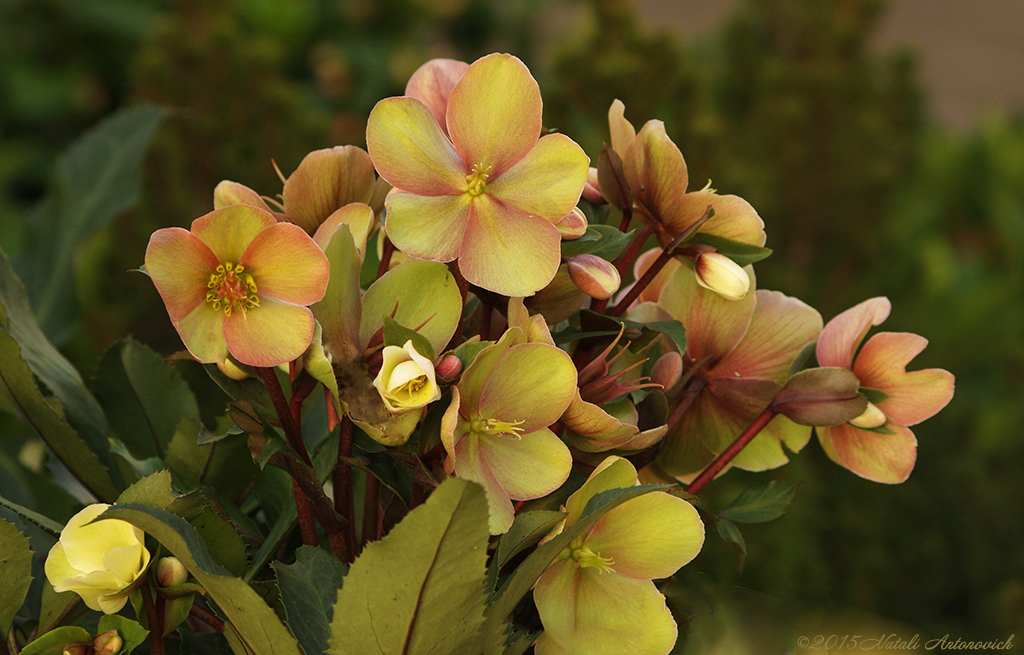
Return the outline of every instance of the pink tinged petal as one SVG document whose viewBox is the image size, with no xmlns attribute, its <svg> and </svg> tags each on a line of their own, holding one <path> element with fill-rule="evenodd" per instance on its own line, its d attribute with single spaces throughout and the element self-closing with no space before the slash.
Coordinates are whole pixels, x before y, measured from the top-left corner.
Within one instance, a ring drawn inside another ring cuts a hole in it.
<svg viewBox="0 0 1024 655">
<path fill-rule="evenodd" d="M 614 151 L 622 157 L 626 152 L 629 146 L 636 134 L 634 126 L 624 117 L 625 106 L 620 100 L 616 99 L 612 103 L 609 109 L 608 116 L 611 144 Z"/>
<path fill-rule="evenodd" d="M 687 330 L 687 340 L 686 353 L 691 361 L 696 362 L 709 358 L 704 367 L 710 369 L 735 348 L 746 333 L 757 302 L 757 294 L 751 293 L 737 301 L 728 300 L 698 285 L 693 270 L 688 266 L 681 266 L 673 275 L 662 292 L 659 304 L 675 318 L 681 321 Z M 751 267 L 745 267 L 746 272 L 751 275 L 752 285 L 754 281 Z"/>
<path fill-rule="evenodd" d="M 667 655 L 676 641 L 677 627 L 663 596 L 650 580 L 637 580 L 592 568 L 577 569 L 572 559 L 566 559 L 552 566 L 539 578 L 534 590 L 534 597 L 545 631 L 538 640 L 535 648 L 537 655 L 567 654 L 608 655 Z"/>
<path fill-rule="evenodd" d="M 483 486 L 488 501 L 489 513 L 489 530 L 491 534 L 502 534 L 508 530 L 514 520 L 514 510 L 508 492 L 501 486 L 487 462 L 484 441 L 476 434 L 469 434 L 455 446 L 454 468 L 455 474 L 461 479 L 472 481 Z"/>
<path fill-rule="evenodd" d="M 229 262 L 238 263 L 251 242 L 262 231 L 278 223 L 273 214 L 264 210 L 245 205 L 233 205 L 212 212 L 193 221 L 191 231 L 211 249 L 219 263 Z"/>
<path fill-rule="evenodd" d="M 259 306 L 246 312 L 237 311 L 224 320 L 224 335 L 231 354 L 242 363 L 259 367 L 271 367 L 295 360 L 304 353 L 311 342 L 314 326 L 314 319 L 308 308 L 263 298 Z"/>
<path fill-rule="evenodd" d="M 491 167 L 490 174 L 492 179 L 500 175 L 523 158 L 539 139 L 542 126 L 542 103 L 539 87 L 523 62 L 511 55 L 495 53 L 484 57 L 471 64 L 450 94 L 446 118 L 446 123 L 452 140 L 463 161 L 470 166 L 478 164 Z"/>
<path fill-rule="evenodd" d="M 452 261 L 459 256 L 470 215 L 471 198 L 466 194 L 443 196 L 419 196 L 408 193 L 390 193 L 386 201 L 387 215 L 385 229 L 397 249 L 413 257 L 442 262 Z"/>
<path fill-rule="evenodd" d="M 634 417 L 633 424 L 626 423 L 611 415 L 599 406 L 583 401 L 578 392 L 560 418 L 560 422 L 568 431 L 566 436 L 574 446 L 588 452 L 600 452 L 618 447 L 638 432 Z"/>
<path fill-rule="evenodd" d="M 703 543 L 705 530 L 696 510 L 689 502 L 662 492 L 653 492 L 629 500 L 600 517 L 584 540 L 584 546 L 603 557 L 612 559 L 611 566 L 615 573 L 637 579 L 645 580 L 667 578 L 688 563 L 699 553 Z"/>
<path fill-rule="evenodd" d="M 683 195 L 664 218 L 669 234 L 673 236 L 680 234 L 700 219 L 710 205 L 714 211 L 714 215 L 699 228 L 699 232 L 716 235 L 751 245 L 764 246 L 766 239 L 763 221 L 754 209 L 746 200 L 734 195 L 719 195 L 711 191 L 699 191 Z"/>
<path fill-rule="evenodd" d="M 700 432 L 705 443 L 713 452 L 720 452 L 733 442 L 750 423 L 766 409 L 781 387 L 773 381 L 754 378 L 723 378 L 711 378 L 701 394 L 701 403 L 690 411 L 698 410 Z"/>
<path fill-rule="evenodd" d="M 927 339 L 915 334 L 882 332 L 874 335 L 866 342 L 857 357 L 853 370 L 864 387 L 879 389 L 890 396 L 876 406 L 889 418 L 903 425 L 912 426 L 932 416 L 948 404 L 953 395 L 955 378 L 951 373 L 942 369 L 928 369 L 906 373 L 906 365 L 927 346 Z"/>
<path fill-rule="evenodd" d="M 305 156 L 301 163 L 284 184 L 282 198 L 285 212 L 293 222 L 311 234 L 335 211 L 351 203 L 369 203 L 373 195 L 376 178 L 373 164 L 367 152 L 355 146 L 340 146 L 311 152 Z"/>
<path fill-rule="evenodd" d="M 181 338 L 183 343 L 190 353 L 201 363 L 214 363 L 223 362 L 229 354 L 224 332 L 225 316 L 223 310 L 214 310 L 211 304 L 204 302 L 179 321 L 172 321 Z"/>
<path fill-rule="evenodd" d="M 454 87 L 461 79 L 469 67 L 468 63 L 450 59 L 433 59 L 422 65 L 410 78 L 405 89 L 405 95 L 421 101 L 430 111 L 437 122 L 447 134 L 446 121 L 446 114 L 449 97 Z"/>
<path fill-rule="evenodd" d="M 145 256 L 146 269 L 164 302 L 172 321 L 181 319 L 204 303 L 210 276 L 220 263 L 212 251 L 200 239 L 190 232 L 181 228 L 165 228 L 156 231 L 151 237 Z"/>
<path fill-rule="evenodd" d="M 634 199 L 656 220 L 663 223 L 668 217 L 668 213 L 685 191 L 688 183 L 687 167 L 680 151 L 667 135 L 663 123 L 657 120 L 651 120 L 646 123 L 629 146 L 623 158 L 623 164 L 627 180 L 634 193 Z"/>
<path fill-rule="evenodd" d="M 465 278 L 473 284 L 506 296 L 527 297 L 542 289 L 553 279 L 560 262 L 560 235 L 552 223 L 544 218 L 509 207 L 484 194 L 473 199 L 472 208 L 459 255 L 459 267 Z"/>
<path fill-rule="evenodd" d="M 822 329 L 822 320 L 818 311 L 799 300 L 774 291 L 759 290 L 755 293 L 757 302 L 748 328 L 742 340 L 713 370 L 708 372 L 708 377 L 746 377 L 772 380 L 781 384 L 787 379 L 790 366 L 802 349 L 817 339 Z"/>
<path fill-rule="evenodd" d="M 548 426 L 557 421 L 568 406 L 576 392 L 577 374 L 571 359 L 563 350 L 541 343 L 528 343 L 510 347 L 504 355 L 480 393 L 477 411 L 481 418 L 505 421 L 523 421 L 517 426 L 526 434 Z"/>
<path fill-rule="evenodd" d="M 299 305 L 309 305 L 322 299 L 329 279 L 329 262 L 320 247 L 298 226 L 285 223 L 277 223 L 258 234 L 239 261 L 254 279 L 258 288 L 257 293 L 261 300 L 268 298 Z"/>
<path fill-rule="evenodd" d="M 859 429 L 847 424 L 815 429 L 824 450 L 833 461 L 861 477 L 880 483 L 895 484 L 905 481 L 909 476 L 916 461 L 917 441 L 910 429 L 890 421 L 884 426 L 894 434 L 885 434 Z"/>
<path fill-rule="evenodd" d="M 375 218 L 372 208 L 367 204 L 355 202 L 345 205 L 332 213 L 317 229 L 313 236 L 314 240 L 321 249 L 326 251 L 333 235 L 341 225 L 348 225 L 353 240 L 360 252 L 365 251 L 367 241 L 371 230 L 374 226 Z"/>
<path fill-rule="evenodd" d="M 371 112 L 367 126 L 367 149 L 379 174 L 393 186 L 399 189 L 420 195 L 436 196 L 462 193 L 467 187 L 465 177 L 471 167 L 464 163 L 426 106 L 413 98 L 400 97 L 380 100 Z"/>
<path fill-rule="evenodd" d="M 839 314 L 825 325 L 816 348 L 816 354 L 819 365 L 825 367 L 833 366 L 851 369 L 855 352 L 871 326 L 881 324 L 888 316 L 892 306 L 886 297 L 876 297 L 863 302 Z"/>
<path fill-rule="evenodd" d="M 476 357 L 463 373 L 458 385 L 461 398 L 461 412 L 463 416 L 478 418 L 481 398 L 492 378 L 496 373 L 508 350 L 518 338 L 522 336 L 522 331 L 516 327 L 508 330 L 496 344 L 485 348 L 478 353 Z"/>
<path fill-rule="evenodd" d="M 507 435 L 480 437 L 481 456 L 498 482 L 513 500 L 526 500 L 542 497 L 552 492 L 565 482 L 572 467 L 572 456 L 565 444 L 549 429 L 544 428 L 537 431 L 516 436 Z"/>
<path fill-rule="evenodd" d="M 685 483 L 689 483 L 714 460 L 716 453 L 710 450 L 701 437 L 698 413 L 703 410 L 697 405 L 711 403 L 702 393 L 674 428 L 668 432 L 663 440 L 660 453 L 656 461 L 667 474 Z"/>
<path fill-rule="evenodd" d="M 232 205 L 240 204 L 253 206 L 267 211 L 271 211 L 260 195 L 248 187 L 238 183 L 227 180 L 224 180 L 217 184 L 214 190 L 214 205 L 215 209 L 219 209 Z"/>
<path fill-rule="evenodd" d="M 577 205 L 586 180 L 589 159 L 579 145 L 563 134 L 551 134 L 541 138 L 523 158 L 502 174 L 489 178 L 486 184 L 486 191 L 504 204 L 529 213 L 539 215 L 555 224 Z"/>
<path fill-rule="evenodd" d="M 452 384 L 451 391 L 451 402 L 442 417 L 440 428 L 441 441 L 448 455 L 445 465 L 447 472 L 451 473 L 457 463 L 456 449 L 459 442 L 465 435 L 464 433 L 455 434 L 458 428 L 461 399 L 458 386 Z"/>
</svg>

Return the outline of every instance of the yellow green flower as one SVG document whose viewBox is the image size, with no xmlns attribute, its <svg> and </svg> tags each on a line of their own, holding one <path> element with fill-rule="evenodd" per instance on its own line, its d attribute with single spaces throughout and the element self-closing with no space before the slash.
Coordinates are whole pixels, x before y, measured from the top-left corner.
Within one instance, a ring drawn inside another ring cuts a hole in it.
<svg viewBox="0 0 1024 655">
<path fill-rule="evenodd" d="M 402 413 L 421 408 L 440 398 L 441 392 L 436 383 L 435 372 L 432 362 L 418 352 L 410 339 L 403 347 L 387 346 L 382 350 L 383 362 L 381 369 L 373 383 L 389 411 L 393 413 Z"/>
</svg>

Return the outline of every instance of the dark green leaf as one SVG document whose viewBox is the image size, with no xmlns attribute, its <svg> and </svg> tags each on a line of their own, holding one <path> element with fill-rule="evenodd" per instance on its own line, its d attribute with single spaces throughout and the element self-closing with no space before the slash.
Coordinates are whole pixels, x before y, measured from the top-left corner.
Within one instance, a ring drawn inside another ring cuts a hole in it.
<svg viewBox="0 0 1024 655">
<path fill-rule="evenodd" d="M 567 516 L 564 512 L 542 510 L 524 512 L 516 516 L 514 521 L 508 532 L 501 537 L 498 545 L 497 558 L 499 566 L 504 566 L 512 557 L 535 544 L 551 531 L 556 525 Z"/>
<path fill-rule="evenodd" d="M 883 391 L 876 389 L 864 387 L 860 387 L 859 390 L 867 399 L 870 402 L 876 405 L 878 405 L 886 400 L 891 396 Z"/>
<path fill-rule="evenodd" d="M 32 581 L 32 554 L 28 537 L 19 532 L 15 525 L 0 518 L 0 634 L 7 634 L 15 615 L 24 601 Z"/>
<path fill-rule="evenodd" d="M 686 240 L 686 245 L 691 245 L 699 243 L 714 246 L 722 254 L 728 257 L 740 266 L 746 266 L 757 262 L 771 255 L 773 251 L 768 248 L 748 244 L 705 232 L 696 232 L 692 237 Z"/>
<path fill-rule="evenodd" d="M 592 254 L 612 262 L 623 251 L 633 237 L 634 231 L 623 233 L 613 226 L 598 224 L 588 226 L 586 233 L 578 239 L 562 242 L 561 247 L 562 258 L 569 258 L 583 254 Z"/>
<path fill-rule="evenodd" d="M 138 622 L 116 614 L 105 614 L 98 620 L 97 635 L 104 633 L 110 630 L 116 630 L 123 641 L 123 646 L 117 655 L 128 655 L 137 647 L 146 641 L 150 632 L 141 626 Z"/>
<path fill-rule="evenodd" d="M 92 643 L 92 637 L 86 629 L 79 626 L 62 626 L 49 631 L 28 644 L 21 651 L 21 655 L 62 655 L 65 646 L 70 643 Z"/>
<path fill-rule="evenodd" d="M 242 648 L 253 655 L 301 655 L 297 643 L 273 611 L 247 583 L 233 576 L 213 559 L 198 532 L 182 518 L 171 513 L 137 504 L 112 506 L 101 517 L 122 519 L 137 526 L 165 546 L 189 571 L 206 590 L 231 625 L 225 634 L 240 643 Z"/>
<path fill-rule="evenodd" d="M 479 653 L 479 633 L 484 611 L 488 513 L 486 496 L 477 484 L 452 478 L 442 483 L 422 506 L 416 508 L 381 541 L 369 544 L 352 566 L 335 605 L 328 653 L 363 655 L 474 655 Z"/>
<path fill-rule="evenodd" d="M 17 504 L 0 497 L 0 506 L 5 507 L 24 519 L 41 528 L 48 533 L 55 537 L 59 537 L 60 533 L 63 529 L 63 525 L 43 515 Z"/>
<path fill-rule="evenodd" d="M 686 332 L 685 328 L 679 320 L 670 320 L 668 321 L 658 321 L 647 323 L 645 327 L 665 335 L 671 339 L 677 347 L 680 353 L 685 352 L 686 346 Z"/>
<path fill-rule="evenodd" d="M 125 445 L 134 458 L 163 457 L 170 441 L 183 418 L 199 419 L 199 409 L 191 390 L 176 369 L 147 347 L 130 338 L 112 346 L 102 356 L 93 377 L 93 392 L 109 418 L 112 430 Z"/>
<path fill-rule="evenodd" d="M 317 547 L 301 546 L 296 552 L 296 562 L 290 566 L 276 561 L 274 566 L 290 629 L 297 637 L 306 655 L 319 655 L 326 651 L 331 632 L 330 626 L 333 615 L 333 608 L 349 567 L 329 553 Z"/>
<path fill-rule="evenodd" d="M 742 573 L 747 553 L 744 539 L 738 527 L 732 522 L 723 518 L 719 518 L 715 521 L 717 530 L 721 538 L 725 541 L 735 545 L 739 557 L 738 572 Z"/>
<path fill-rule="evenodd" d="M 143 159 L 155 130 L 167 113 L 163 108 L 138 106 L 119 111 L 84 134 L 64 152 L 58 160 L 51 190 L 41 210 L 35 213 L 26 230 L 24 249 L 19 268 L 30 292 L 40 325 L 50 338 L 59 343 L 67 337 L 75 320 L 73 265 L 76 252 L 88 236 L 134 205 L 139 195 Z"/>
<path fill-rule="evenodd" d="M 773 480 L 767 486 L 746 490 L 728 506 L 717 513 L 718 517 L 741 523 L 757 523 L 771 521 L 782 515 L 794 496 L 797 485 L 785 481 Z"/>
</svg>

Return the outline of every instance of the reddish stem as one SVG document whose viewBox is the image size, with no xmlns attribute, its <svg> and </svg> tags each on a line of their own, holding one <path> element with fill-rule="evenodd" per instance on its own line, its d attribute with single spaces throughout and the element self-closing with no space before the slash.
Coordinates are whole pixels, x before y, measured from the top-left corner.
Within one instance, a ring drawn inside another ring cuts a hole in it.
<svg viewBox="0 0 1024 655">
<path fill-rule="evenodd" d="M 270 396 L 289 445 L 307 465 L 311 465 L 312 461 L 302 439 L 300 426 L 284 394 L 274 369 L 270 368 L 259 368 L 260 374 Z"/>
<path fill-rule="evenodd" d="M 225 622 L 211 612 L 201 607 L 198 603 L 194 603 L 190 610 L 190 614 L 199 620 L 207 624 L 218 632 L 223 632 L 225 628 Z"/>
<path fill-rule="evenodd" d="M 147 581 L 141 590 L 142 594 L 144 607 L 149 631 L 149 642 L 151 655 L 164 655 L 163 622 L 163 612 L 158 613 L 153 597 L 153 589 L 150 581 Z"/>
<path fill-rule="evenodd" d="M 692 494 L 696 494 L 706 486 L 732 459 L 736 457 L 739 453 L 774 417 L 777 413 L 774 408 L 769 407 L 750 424 L 736 440 L 732 443 L 703 471 L 687 486 L 686 490 Z"/>
<path fill-rule="evenodd" d="M 309 499 L 300 487 L 298 481 L 293 478 L 293 490 L 298 516 L 298 520 L 303 544 L 309 546 L 317 546 L 319 542 L 317 537 L 312 506 Z"/>
<path fill-rule="evenodd" d="M 647 221 L 643 226 L 626 249 L 620 256 L 616 263 L 616 268 L 620 275 L 620 277 L 624 276 L 633 264 L 647 239 L 655 232 L 656 226 L 655 221 Z"/>
<path fill-rule="evenodd" d="M 631 223 L 632 217 L 632 207 L 627 207 L 622 210 L 623 212 L 622 220 L 620 224 L 619 230 L 624 233 L 628 231 L 629 224 Z"/>
<path fill-rule="evenodd" d="M 353 438 L 353 426 L 350 416 L 342 416 L 341 423 L 338 450 L 338 458 L 332 473 L 334 492 L 335 511 L 345 519 L 343 526 L 343 536 L 346 547 L 346 552 L 350 558 L 355 551 L 355 539 L 353 526 L 354 510 L 352 487 L 352 476 L 351 467 L 342 459 L 351 457 Z"/>
<path fill-rule="evenodd" d="M 377 276 L 378 279 L 384 275 L 390 268 L 390 263 L 394 249 L 394 245 L 389 238 L 385 236 L 380 264 L 378 269 Z"/>
</svg>

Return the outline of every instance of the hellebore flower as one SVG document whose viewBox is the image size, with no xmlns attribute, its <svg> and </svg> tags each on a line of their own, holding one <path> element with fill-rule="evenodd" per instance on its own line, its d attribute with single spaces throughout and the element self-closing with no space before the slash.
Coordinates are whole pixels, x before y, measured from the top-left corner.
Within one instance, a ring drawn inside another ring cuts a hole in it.
<svg viewBox="0 0 1024 655">
<path fill-rule="evenodd" d="M 485 488 L 489 505 L 491 534 L 500 534 L 509 529 L 514 517 L 511 499 L 524 500 L 541 497 L 557 489 L 568 477 L 572 464 L 572 457 L 567 447 L 548 427 L 559 419 L 576 391 L 576 370 L 567 354 L 554 346 L 539 342 L 522 343 L 526 337 L 519 327 L 511 327 L 499 342 L 482 350 L 463 373 L 457 386 L 452 386 L 452 401 L 442 420 L 441 437 L 448 455 L 445 469 L 460 478 L 477 482 Z"/>
<path fill-rule="evenodd" d="M 822 447 L 833 461 L 866 479 L 889 484 L 904 482 L 909 476 L 916 461 L 917 440 L 908 428 L 934 415 L 952 399 L 955 377 L 941 368 L 906 372 L 906 365 L 925 348 L 928 340 L 916 334 L 882 332 L 875 334 L 856 352 L 870 327 L 882 323 L 889 315 L 891 304 L 887 298 L 876 296 L 834 317 L 825 327 L 818 342 L 816 354 L 820 365 L 840 367 L 852 370 L 871 401 L 865 413 L 843 425 L 814 428 Z"/>
<path fill-rule="evenodd" d="M 550 282 L 559 266 L 561 237 L 554 225 L 576 206 L 587 178 L 588 158 L 578 145 L 562 134 L 541 135 L 542 104 L 539 87 L 524 64 L 512 55 L 492 54 L 470 64 L 445 100 L 443 90 L 433 94 L 430 106 L 411 96 L 381 100 L 370 114 L 367 129 L 367 148 L 380 175 L 396 188 L 387 196 L 385 230 L 397 248 L 414 257 L 444 262 L 458 259 L 460 271 L 468 282 L 503 295 L 524 297 L 535 293 Z M 439 122 L 441 105 L 444 109 L 444 123 Z"/>
<path fill-rule="evenodd" d="M 746 296 L 750 288 L 750 277 L 740 266 L 726 256 L 716 252 L 706 252 L 698 255 L 694 263 L 694 268 L 698 284 L 729 300 L 739 300 Z"/>
<path fill-rule="evenodd" d="M 233 205 L 214 211 L 193 221 L 190 231 L 175 227 L 157 230 L 150 239 L 145 258 L 146 267 L 186 348 L 201 363 L 217 363 L 226 360 L 229 353 L 242 363 L 252 366 L 271 367 L 299 358 L 311 342 L 314 320 L 307 306 L 323 298 L 329 275 L 327 258 L 313 240 L 298 226 L 278 222 L 271 213 L 251 206 Z"/>
<path fill-rule="evenodd" d="M 666 655 L 672 648 L 677 638 L 677 628 L 663 597 L 651 580 L 669 577 L 698 554 L 704 542 L 704 527 L 694 507 L 678 497 L 656 491 L 627 500 L 600 517 L 590 529 L 572 541 L 539 578 L 534 589 L 534 599 L 545 630 L 535 645 L 537 655 Z M 637 485 L 637 472 L 627 460 L 615 456 L 606 458 L 593 472 L 581 488 L 569 497 L 564 508 L 568 515 L 563 523 L 548 539 L 577 522 L 591 497 L 606 490 Z"/>
<path fill-rule="evenodd" d="M 383 350 L 383 363 L 381 369 L 373 383 L 389 411 L 397 414 L 421 408 L 441 397 L 441 393 L 436 383 L 435 372 L 432 362 L 418 352 L 410 339 L 400 348 L 396 346 L 386 346 Z"/>
<path fill-rule="evenodd" d="M 47 578 L 56 592 L 73 591 L 79 595 L 90 609 L 112 614 L 121 610 L 138 580 L 150 563 L 150 554 L 143 545 L 144 532 L 129 523 L 116 519 L 107 519 L 94 523 L 90 523 L 110 506 L 105 504 L 94 504 L 86 507 L 71 518 L 61 532 L 59 540 L 50 551 L 44 567 Z"/>
<path fill-rule="evenodd" d="M 698 396 L 665 437 L 657 461 L 667 474 L 684 481 L 690 481 L 745 429 L 769 405 L 788 376 L 789 367 L 803 348 L 814 341 L 821 332 L 822 320 L 817 311 L 798 300 L 773 291 L 759 290 L 738 300 L 729 300 L 699 285 L 688 266 L 679 266 L 661 290 L 657 304 L 672 317 L 681 321 L 687 330 L 687 344 L 683 358 L 687 372 L 697 366 L 688 388 Z M 736 467 L 756 471 L 778 467 L 788 462 L 780 443 L 797 453 L 810 440 L 811 428 L 795 424 L 783 415 L 774 418 L 732 462 Z M 637 304 L 633 312 L 644 311 L 650 302 Z"/>
<path fill-rule="evenodd" d="M 613 148 L 621 157 L 626 178 L 633 195 L 635 212 L 644 222 L 654 222 L 660 243 L 666 246 L 701 219 L 710 205 L 715 214 L 698 228 L 698 232 L 715 235 L 743 243 L 762 247 L 766 239 L 762 221 L 751 205 L 740 197 L 732 195 L 719 195 L 709 188 L 687 193 L 688 177 L 686 164 L 680 151 L 667 135 L 663 123 L 657 120 L 648 121 L 637 134 L 631 122 L 624 118 L 624 104 L 616 99 L 609 108 L 609 125 Z"/>
</svg>

